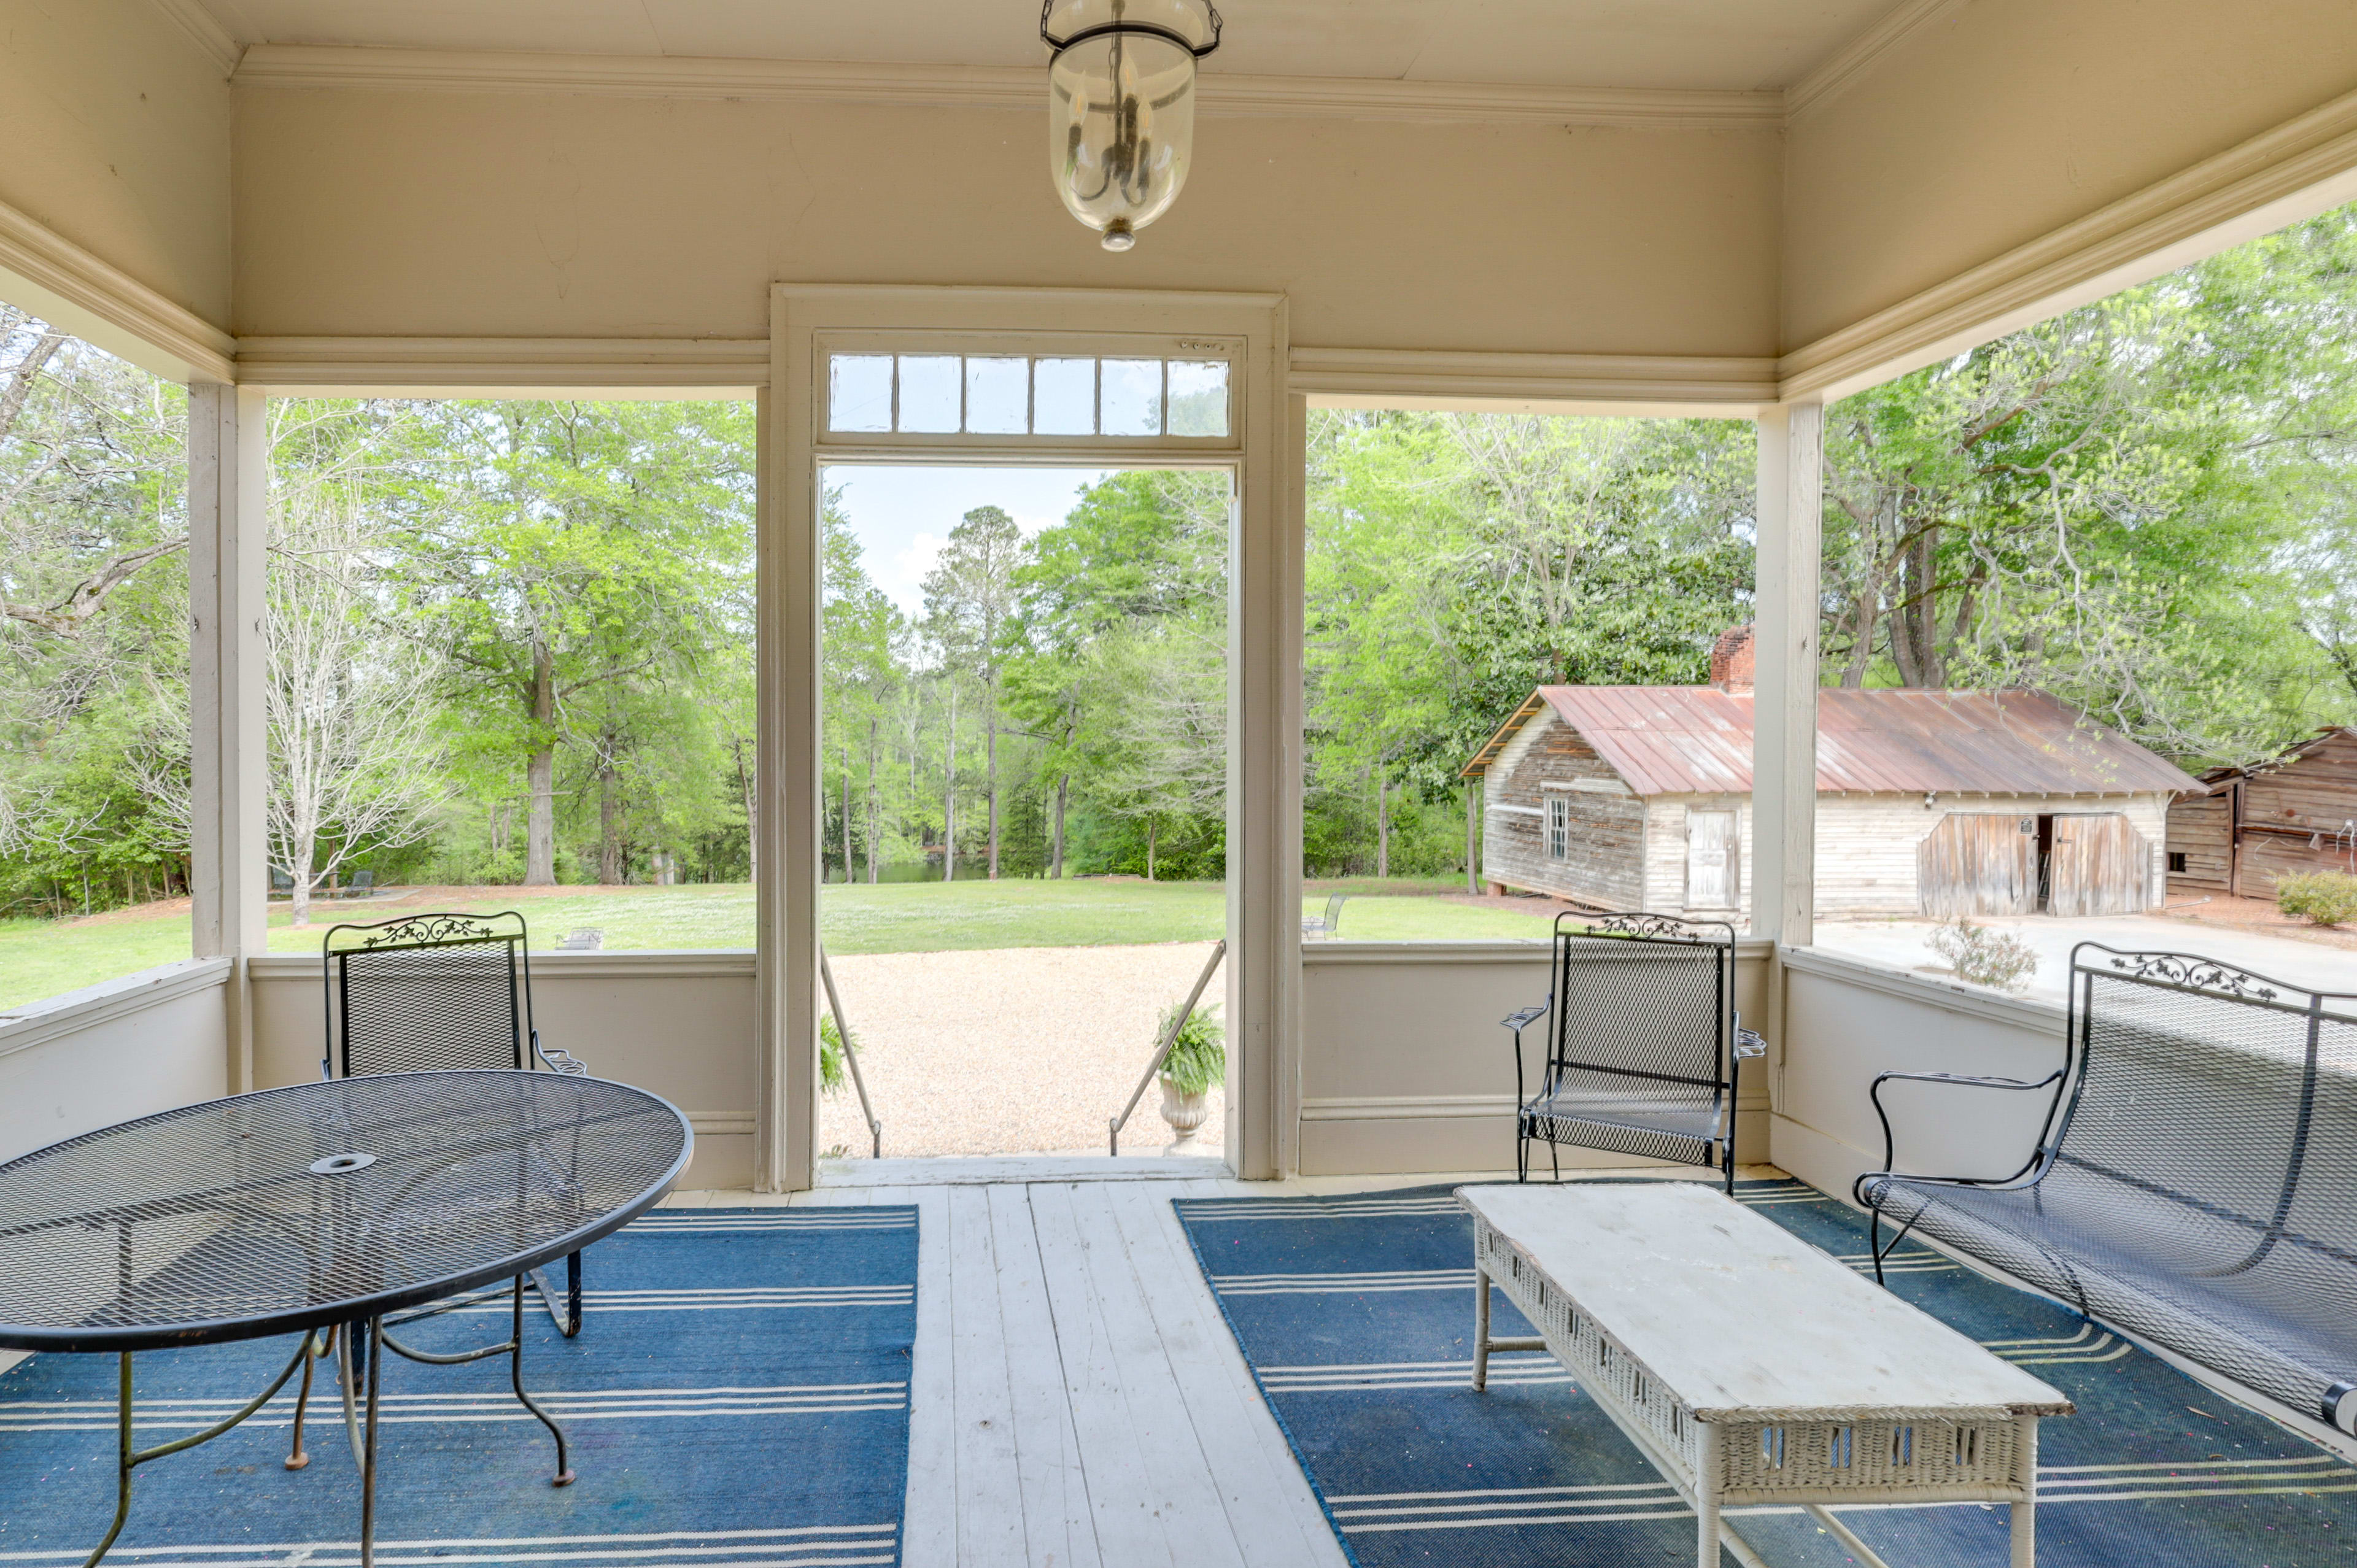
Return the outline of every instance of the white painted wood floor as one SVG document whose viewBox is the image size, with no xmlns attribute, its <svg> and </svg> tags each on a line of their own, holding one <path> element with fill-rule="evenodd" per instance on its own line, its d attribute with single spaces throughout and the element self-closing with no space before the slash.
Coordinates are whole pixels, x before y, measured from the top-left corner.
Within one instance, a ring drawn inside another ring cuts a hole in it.
<svg viewBox="0 0 2357 1568">
<path fill-rule="evenodd" d="M 918 1316 L 913 1371 L 904 1568 L 1342 1568 L 1346 1562 L 1297 1463 L 1257 1391 L 1170 1208 L 1174 1197 L 1291 1195 L 1417 1186 L 1447 1176 L 1327 1178 L 1248 1184 L 1229 1179 L 1053 1180 L 1050 1169 L 1009 1170 L 1016 1180 L 902 1186 L 832 1186 L 784 1197 L 726 1191 L 675 1193 L 670 1207 L 750 1204 L 915 1204 L 920 1209 Z"/>
</svg>

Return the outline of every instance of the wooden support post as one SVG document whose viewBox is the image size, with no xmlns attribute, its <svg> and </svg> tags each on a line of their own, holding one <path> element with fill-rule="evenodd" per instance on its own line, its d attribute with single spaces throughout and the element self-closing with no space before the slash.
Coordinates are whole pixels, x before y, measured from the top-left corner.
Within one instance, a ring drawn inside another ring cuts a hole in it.
<svg viewBox="0 0 2357 1568">
<path fill-rule="evenodd" d="M 1297 394 L 1283 400 L 1280 419 L 1253 421 L 1241 488 L 1232 512 L 1230 708 L 1227 854 L 1228 1004 L 1232 1042 L 1231 1074 L 1241 1092 L 1230 1092 L 1225 1150 L 1238 1177 L 1279 1178 L 1294 1167 L 1299 1091 L 1303 588 L 1307 401 Z M 1274 398 L 1285 354 L 1281 314 L 1272 341 L 1254 344 L 1248 398 Z"/>
<path fill-rule="evenodd" d="M 1757 600 L 1753 796 L 1754 874 L 1751 898 L 1751 932 L 1790 945 L 1807 945 L 1813 938 L 1813 863 L 1821 535 L 1823 406 L 1816 403 L 1792 403 L 1763 410 L 1759 418 Z"/>
<path fill-rule="evenodd" d="M 255 1088 L 244 960 L 265 950 L 267 877 L 265 809 L 267 783 L 264 650 L 267 460 L 265 400 L 260 391 L 217 383 L 196 383 L 189 388 L 188 521 L 190 619 L 192 952 L 197 957 L 224 956 L 237 961 L 231 991 L 229 1088 L 236 1093 Z"/>
<path fill-rule="evenodd" d="M 799 1190 L 814 1185 L 819 999 L 818 906 L 822 848 L 819 523 L 814 489 L 813 413 L 808 334 L 794 335 L 789 303 L 780 296 L 773 309 L 773 343 L 785 346 L 770 388 L 760 394 L 757 528 L 757 780 L 758 814 L 756 1187 L 765 1191 Z"/>
</svg>

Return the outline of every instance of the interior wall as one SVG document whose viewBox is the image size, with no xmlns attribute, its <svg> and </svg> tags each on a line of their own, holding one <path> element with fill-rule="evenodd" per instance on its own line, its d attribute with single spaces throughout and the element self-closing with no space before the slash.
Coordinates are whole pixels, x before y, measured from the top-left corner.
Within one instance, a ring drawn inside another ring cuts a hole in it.
<svg viewBox="0 0 2357 1568">
<path fill-rule="evenodd" d="M 10 1017 L 0 1030 L 0 1162 L 113 1123 L 229 1093 L 227 961 L 199 961 L 151 970 L 73 994 L 84 1000 Z"/>
<path fill-rule="evenodd" d="M 1544 942 L 1497 941 L 1436 944 L 1313 943 L 1303 947 L 1302 1115 L 1297 1165 L 1303 1175 L 1507 1171 L 1515 1165 L 1513 1037 L 1497 1021 L 1548 996 L 1551 949 Z M 1765 1062 L 1746 1062 L 1738 1087 L 1738 1161 L 1766 1160 L 1769 1081 Z M 1770 944 L 1741 940 L 1738 949 L 1736 1005 L 1745 1023 L 1766 1029 Z M 1656 1162 L 1568 1147 L 1561 1152 L 1565 1168 L 1647 1165 Z M 1534 1074 L 1544 1058 L 1542 1026 L 1523 1032 L 1525 1072 Z"/>
<path fill-rule="evenodd" d="M 17 209 L 211 323 L 226 326 L 231 315 L 231 90 L 219 65 L 147 0 L 0 0 L 0 203 Z"/>
<path fill-rule="evenodd" d="M 1294 341 L 1321 346 L 1751 355 L 1773 352 L 1779 140 L 1775 133 L 1482 126 L 1211 117 L 1200 121 L 1189 189 L 1127 256 L 1107 255 L 1049 190 L 1039 112 L 777 102 L 662 101 L 608 96 L 248 89 L 237 95 L 237 332 L 242 336 L 764 336 L 770 282 L 913 283 L 1286 292 Z"/>
<path fill-rule="evenodd" d="M 695 1149 L 682 1188 L 744 1188 L 752 1186 L 755 1087 L 754 1038 L 755 959 L 751 951 L 533 955 L 533 1011 L 544 1046 L 565 1049 L 587 1064 L 595 1076 L 632 1085 L 662 1097 L 687 1114 L 695 1133 Z M 272 956 L 251 960 L 256 1088 L 269 1088 L 318 1079 L 325 1026 L 319 961 L 316 957 Z"/>
<path fill-rule="evenodd" d="M 2343 0 L 2244 0 L 2226 9 L 2204 0 L 1960 0 L 1910 34 L 1846 87 L 1804 108 L 1789 124 L 1782 259 L 1782 349 L 1796 349 L 1896 304 L 2357 88 L 2357 10 Z"/>
<path fill-rule="evenodd" d="M 1883 1132 L 1870 1094 L 1875 1078 L 1885 1071 L 1956 1073 L 2037 1081 L 2063 1065 L 2065 1020 L 2061 1009 L 1813 950 L 1785 950 L 1783 1073 L 1770 1133 L 1771 1162 L 1824 1191 L 1847 1197 L 1856 1176 L 1883 1165 Z M 1889 1091 L 1901 1168 L 1927 1174 L 2001 1176 L 2017 1171 L 2032 1154 L 2051 1093 L 1898 1086 Z"/>
</svg>

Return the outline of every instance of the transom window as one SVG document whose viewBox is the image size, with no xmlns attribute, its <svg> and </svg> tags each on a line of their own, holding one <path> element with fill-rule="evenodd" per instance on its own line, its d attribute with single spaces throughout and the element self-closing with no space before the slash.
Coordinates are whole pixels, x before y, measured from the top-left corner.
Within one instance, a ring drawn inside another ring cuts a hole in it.
<svg viewBox="0 0 2357 1568">
<path fill-rule="evenodd" d="M 1227 437 L 1231 435 L 1230 366 L 1226 360 L 1100 356 L 856 352 L 828 355 L 828 429 L 831 433 L 1058 437 Z"/>
</svg>

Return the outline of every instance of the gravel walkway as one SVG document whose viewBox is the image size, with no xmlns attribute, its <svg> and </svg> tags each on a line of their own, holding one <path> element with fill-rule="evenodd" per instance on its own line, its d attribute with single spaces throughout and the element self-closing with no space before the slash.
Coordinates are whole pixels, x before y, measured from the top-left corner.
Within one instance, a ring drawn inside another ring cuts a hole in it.
<svg viewBox="0 0 2357 1568">
<path fill-rule="evenodd" d="M 1214 945 L 1208 943 L 1017 949 L 838 957 L 831 962 L 883 1132 L 885 1156 L 1106 1152 L 1106 1127 L 1151 1058 L 1161 1009 L 1184 998 Z M 843 1091 L 821 1099 L 819 1149 L 865 1156 L 869 1148 L 856 1094 L 847 1082 Z M 1155 1154 L 1173 1136 L 1158 1113 L 1159 1088 L 1151 1086 L 1123 1133 L 1123 1153 Z M 1222 1143 L 1223 1097 L 1215 1088 L 1195 1152 L 1217 1153 Z M 1217 1004 L 1224 993 L 1224 970 L 1205 991 L 1206 1004 Z"/>
</svg>

